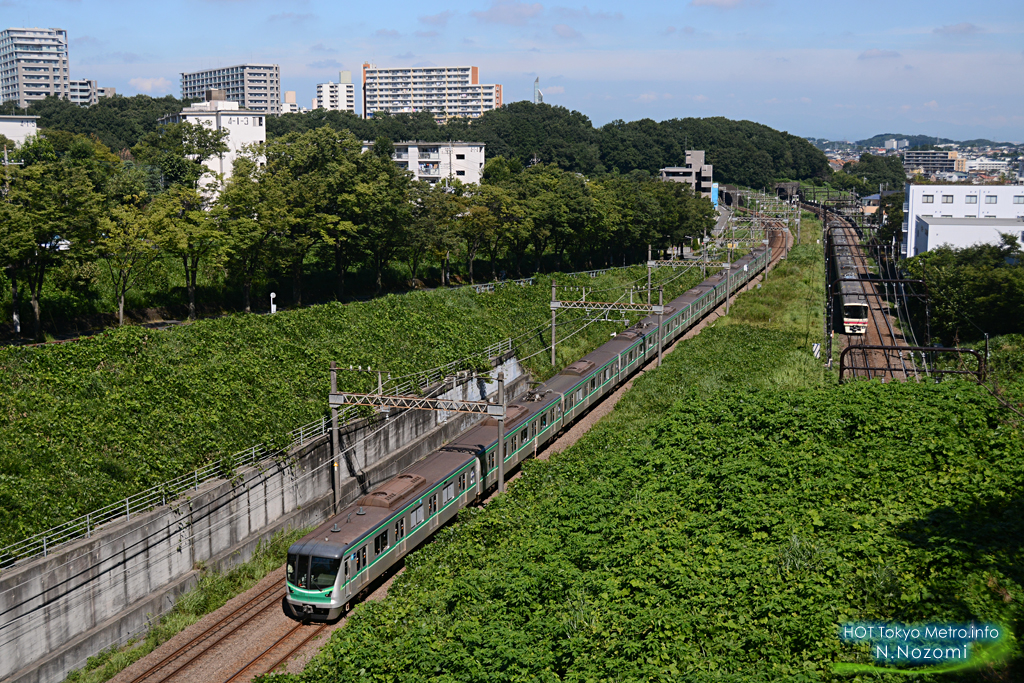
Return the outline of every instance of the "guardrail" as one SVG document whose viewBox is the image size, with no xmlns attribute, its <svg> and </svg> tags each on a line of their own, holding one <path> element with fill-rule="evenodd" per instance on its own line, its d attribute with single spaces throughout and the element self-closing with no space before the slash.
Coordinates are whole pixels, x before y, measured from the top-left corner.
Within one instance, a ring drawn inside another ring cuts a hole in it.
<svg viewBox="0 0 1024 683">
<path fill-rule="evenodd" d="M 191 490 L 197 490 L 208 481 L 229 476 L 238 468 L 257 465 L 284 452 L 279 450 L 271 450 L 260 444 L 181 476 L 148 489 L 0 549 L 0 568 L 11 566 L 15 562 L 49 554 L 54 547 L 67 542 L 90 537 L 98 527 L 122 520 L 129 521 L 131 517 L 167 504 Z M 467 368 L 470 358 L 463 358 L 441 366 L 413 374 L 384 384 L 385 392 L 400 395 L 421 394 L 430 387 L 441 383 L 458 372 Z M 326 415 L 290 431 L 290 450 L 328 434 L 332 423 Z M 490 359 L 500 358 L 512 352 L 512 339 L 505 339 L 486 348 L 478 357 Z M 344 424 L 359 417 L 358 407 L 352 406 L 339 411 L 339 423 Z"/>
</svg>

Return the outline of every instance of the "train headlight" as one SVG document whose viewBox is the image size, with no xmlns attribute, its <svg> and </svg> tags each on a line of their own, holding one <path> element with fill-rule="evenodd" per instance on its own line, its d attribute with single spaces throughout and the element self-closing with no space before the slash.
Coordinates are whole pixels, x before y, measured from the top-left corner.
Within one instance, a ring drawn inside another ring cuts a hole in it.
<svg viewBox="0 0 1024 683">
<path fill-rule="evenodd" d="M 325 597 L 329 599 L 331 596 L 333 591 L 328 591 L 325 595 Z"/>
</svg>

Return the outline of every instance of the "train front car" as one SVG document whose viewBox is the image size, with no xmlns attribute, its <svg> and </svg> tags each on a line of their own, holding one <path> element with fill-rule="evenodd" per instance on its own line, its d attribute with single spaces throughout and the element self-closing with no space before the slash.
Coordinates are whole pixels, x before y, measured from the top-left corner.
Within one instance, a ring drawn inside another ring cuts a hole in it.
<svg viewBox="0 0 1024 683">
<path fill-rule="evenodd" d="M 312 621 L 333 621 L 345 613 L 352 602 L 392 566 L 439 528 L 455 517 L 459 509 L 476 500 L 482 491 L 480 462 L 474 453 L 442 451 L 433 453 L 407 468 L 399 475 L 383 483 L 337 515 L 330 518 L 311 533 L 288 548 L 286 570 L 287 589 L 286 602 L 295 618 Z"/>
<path fill-rule="evenodd" d="M 842 281 L 841 286 L 841 293 L 844 331 L 848 334 L 865 335 L 867 329 L 869 316 L 868 303 L 864 290 L 865 284 L 859 281 Z"/>
</svg>

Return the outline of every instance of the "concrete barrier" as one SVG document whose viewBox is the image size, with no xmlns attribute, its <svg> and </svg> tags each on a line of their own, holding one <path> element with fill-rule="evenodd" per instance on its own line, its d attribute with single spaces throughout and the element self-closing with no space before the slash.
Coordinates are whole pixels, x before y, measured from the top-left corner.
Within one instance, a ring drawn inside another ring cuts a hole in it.
<svg viewBox="0 0 1024 683">
<path fill-rule="evenodd" d="M 203 568 L 224 570 L 248 560 L 259 542 L 279 531 L 318 523 L 331 513 L 333 503 L 331 438 L 327 435 L 310 442 L 281 457 L 238 472 L 229 479 L 210 480 L 188 496 L 125 521 L 97 529 L 93 536 L 54 549 L 49 555 L 6 570 L 0 576 L 0 680 L 16 683 L 55 683 L 99 652 L 144 634 L 153 621 L 172 607 L 177 597 L 195 585 Z M 464 414 L 448 415 L 424 411 L 407 411 L 387 417 L 365 420 L 338 428 L 346 469 L 342 474 L 338 499 L 344 506 L 478 422 L 481 416 Z M 493 380 L 447 386 L 443 396 L 473 400 L 495 393 Z M 504 370 L 511 398 L 527 389 L 527 378 L 515 359 L 498 359 L 495 371 Z"/>
</svg>

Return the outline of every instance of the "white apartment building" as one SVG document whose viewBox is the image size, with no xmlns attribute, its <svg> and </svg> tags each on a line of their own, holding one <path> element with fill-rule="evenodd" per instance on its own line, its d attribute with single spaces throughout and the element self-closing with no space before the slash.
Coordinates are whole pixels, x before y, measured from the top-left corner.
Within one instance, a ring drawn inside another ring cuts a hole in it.
<svg viewBox="0 0 1024 683">
<path fill-rule="evenodd" d="M 10 28 L 0 32 L 0 102 L 17 101 L 20 108 L 25 108 L 32 102 L 49 96 L 68 97 L 70 88 L 67 30 L 57 28 Z"/>
<path fill-rule="evenodd" d="M 1011 232 L 1020 236 L 1024 228 L 1024 187 L 1018 186 L 922 185 L 906 184 L 905 189 L 903 236 L 901 255 L 909 258 L 944 244 L 962 247 L 980 243 L 999 243 L 999 232 Z"/>
<path fill-rule="evenodd" d="M 26 139 L 37 134 L 37 124 L 38 116 L 6 115 L 0 115 L 0 134 L 11 140 L 19 146 L 23 145 Z"/>
<path fill-rule="evenodd" d="M 99 99 L 106 97 L 113 97 L 116 93 L 116 88 L 112 87 L 98 87 L 96 80 L 71 80 L 68 98 L 72 103 L 87 107 L 98 103 Z"/>
<path fill-rule="evenodd" d="M 229 150 L 204 163 L 213 174 L 222 174 L 226 181 L 231 176 L 234 162 L 245 146 L 266 141 L 266 115 L 262 112 L 242 109 L 237 102 L 226 100 L 224 92 L 210 91 L 206 93 L 207 101 L 190 105 L 177 114 L 168 115 L 160 119 L 157 123 L 166 124 L 186 122 L 218 130 L 226 130 L 229 134 L 225 141 Z M 214 179 L 204 176 L 204 184 L 210 184 Z"/>
<path fill-rule="evenodd" d="M 207 90 L 225 90 L 227 101 L 236 102 L 241 110 L 260 112 L 270 115 L 280 115 L 281 108 L 280 67 L 276 64 L 244 64 L 220 68 L 181 74 L 182 80 L 181 91 L 183 100 L 203 100 Z"/>
<path fill-rule="evenodd" d="M 443 178 L 458 180 L 464 183 L 480 184 L 485 160 L 485 144 L 478 142 L 427 142 L 416 141 L 394 143 L 394 161 L 399 167 L 412 173 L 415 179 L 435 183 Z M 374 146 L 371 140 L 362 143 L 362 152 L 370 150 Z"/>
<path fill-rule="evenodd" d="M 317 84 L 317 94 L 313 101 L 313 109 L 323 109 L 327 110 L 355 112 L 355 91 L 351 71 L 339 71 L 339 83 L 332 82 Z"/>
<path fill-rule="evenodd" d="M 502 86 L 498 84 L 480 84 L 479 79 L 479 70 L 476 66 L 379 68 L 369 63 L 363 63 L 362 88 L 362 116 L 367 119 L 376 112 L 401 113 L 431 112 L 440 124 L 452 117 L 479 118 L 484 112 L 502 107 Z"/>
</svg>

